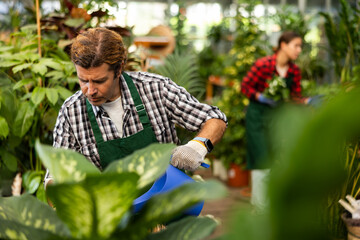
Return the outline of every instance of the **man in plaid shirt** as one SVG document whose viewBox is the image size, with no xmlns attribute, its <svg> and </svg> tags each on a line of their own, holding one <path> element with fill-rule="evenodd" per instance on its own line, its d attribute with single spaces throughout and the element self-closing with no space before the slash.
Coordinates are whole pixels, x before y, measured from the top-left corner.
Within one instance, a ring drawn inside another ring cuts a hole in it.
<svg viewBox="0 0 360 240">
<path fill-rule="evenodd" d="M 176 124 L 190 131 L 198 132 L 197 136 L 186 144 L 179 146 L 174 150 L 171 162 L 172 165 L 181 169 L 196 170 L 204 160 L 205 155 L 213 149 L 212 144 L 216 144 L 221 139 L 226 128 L 227 120 L 225 115 L 216 107 L 201 103 L 191 95 L 182 87 L 175 84 L 171 79 L 155 74 L 144 72 L 123 72 L 126 61 L 126 52 L 121 36 L 114 32 L 103 28 L 94 28 L 80 34 L 72 44 L 71 53 L 71 58 L 76 68 L 81 90 L 77 92 L 66 100 L 60 110 L 54 130 L 54 147 L 72 149 L 82 154 L 101 170 L 111 162 L 128 155 L 134 151 L 155 142 L 162 143 L 180 143 L 175 130 Z M 45 179 L 45 185 L 52 179 L 47 172 Z"/>
</svg>

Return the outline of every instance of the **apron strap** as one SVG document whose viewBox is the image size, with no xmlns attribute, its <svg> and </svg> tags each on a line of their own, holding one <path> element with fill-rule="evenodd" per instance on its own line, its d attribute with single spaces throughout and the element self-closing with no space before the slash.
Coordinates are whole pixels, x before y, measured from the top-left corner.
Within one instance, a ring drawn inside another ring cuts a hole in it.
<svg viewBox="0 0 360 240">
<path fill-rule="evenodd" d="M 96 142 L 99 144 L 104 142 L 100 129 L 97 123 L 96 119 L 92 106 L 89 102 L 87 98 L 86 101 L 88 115 L 91 125 L 95 138 Z"/>
<path fill-rule="evenodd" d="M 150 125 L 150 121 L 147 115 L 146 111 L 139 94 L 130 76 L 124 72 L 122 74 L 128 86 L 133 100 L 141 123 L 142 123 L 143 128 L 151 126 Z"/>
</svg>

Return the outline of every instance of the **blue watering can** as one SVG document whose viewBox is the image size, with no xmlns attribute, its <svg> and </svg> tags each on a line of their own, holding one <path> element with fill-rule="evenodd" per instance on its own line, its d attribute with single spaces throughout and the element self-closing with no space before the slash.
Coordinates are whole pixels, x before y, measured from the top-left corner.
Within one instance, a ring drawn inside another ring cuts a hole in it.
<svg viewBox="0 0 360 240">
<path fill-rule="evenodd" d="M 182 171 L 171 165 L 170 164 L 166 171 L 161 177 L 156 180 L 150 189 L 138 198 L 134 200 L 133 205 L 135 213 L 139 212 L 143 206 L 152 196 L 172 190 L 184 184 L 195 181 Z M 203 208 L 204 202 L 200 202 L 186 210 L 183 214 L 187 215 L 198 216 Z M 206 163 L 202 163 L 201 166 L 207 168 L 210 166 Z"/>
</svg>

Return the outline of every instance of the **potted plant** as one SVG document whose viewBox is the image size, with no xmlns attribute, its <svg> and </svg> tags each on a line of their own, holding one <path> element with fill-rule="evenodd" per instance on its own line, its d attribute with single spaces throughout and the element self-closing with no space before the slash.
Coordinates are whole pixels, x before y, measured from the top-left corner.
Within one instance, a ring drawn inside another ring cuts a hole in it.
<svg viewBox="0 0 360 240">
<path fill-rule="evenodd" d="M 223 92 L 222 97 L 215 102 L 215 103 L 226 115 L 228 119 L 228 127 L 222 140 L 218 143 L 214 149 L 213 155 L 215 155 L 217 159 L 220 159 L 223 164 L 228 170 L 228 184 L 235 187 L 248 186 L 248 172 L 245 168 L 246 145 L 245 144 L 245 124 L 244 126 L 245 114 L 244 109 L 248 102 L 248 101 L 240 92 L 239 82 L 235 82 L 233 86 L 226 88 Z"/>
</svg>

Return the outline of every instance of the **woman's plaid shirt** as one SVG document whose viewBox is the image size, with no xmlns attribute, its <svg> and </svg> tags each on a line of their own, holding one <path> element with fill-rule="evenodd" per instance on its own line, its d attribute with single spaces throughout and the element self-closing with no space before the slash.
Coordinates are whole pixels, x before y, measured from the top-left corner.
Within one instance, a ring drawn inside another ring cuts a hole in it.
<svg viewBox="0 0 360 240">
<path fill-rule="evenodd" d="M 214 118 L 221 119 L 227 122 L 226 116 L 216 107 L 201 103 L 187 92 L 184 88 L 177 85 L 168 78 L 163 77 L 159 75 L 143 72 L 127 72 L 134 82 L 137 89 L 148 114 L 151 124 L 157 139 L 161 143 L 173 143 L 180 144 L 175 129 L 175 123 L 190 131 L 199 131 L 204 123 L 208 120 Z M 59 113 L 53 133 L 54 139 L 53 147 L 72 149 L 82 154 L 100 168 L 100 160 L 95 139 L 87 113 L 86 108 L 86 98 L 79 90 L 65 101 Z M 123 77 L 121 77 L 121 93 L 124 110 L 123 126 L 124 138 L 143 130 L 142 125 L 136 112 L 135 106 L 128 87 Z M 102 107 L 93 106 L 94 113 L 103 137 L 104 141 L 120 138 L 116 127 Z"/>
<path fill-rule="evenodd" d="M 257 60 L 253 65 L 250 70 L 244 78 L 241 84 L 241 92 L 247 97 L 254 101 L 256 92 L 263 92 L 268 86 L 268 80 L 272 79 L 274 75 L 279 75 L 276 69 L 276 54 L 264 57 Z M 297 102 L 304 100 L 301 95 L 301 87 L 300 83 L 301 79 L 301 73 L 299 67 L 290 61 L 286 77 L 293 77 L 293 83 L 290 89 L 292 99 Z"/>
</svg>

